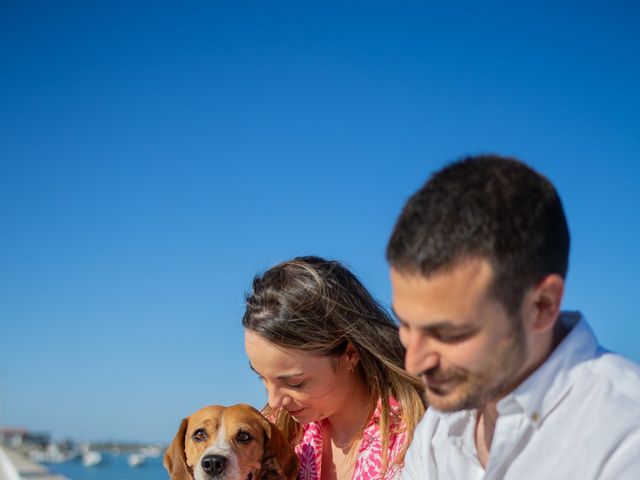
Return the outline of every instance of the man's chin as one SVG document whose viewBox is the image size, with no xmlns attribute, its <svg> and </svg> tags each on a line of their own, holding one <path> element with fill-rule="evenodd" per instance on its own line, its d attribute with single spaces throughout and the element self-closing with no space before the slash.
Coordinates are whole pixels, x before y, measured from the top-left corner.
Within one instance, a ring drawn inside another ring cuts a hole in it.
<svg viewBox="0 0 640 480">
<path fill-rule="evenodd" d="M 426 398 L 429 406 L 439 411 L 448 413 L 463 410 L 471 407 L 468 397 L 460 392 L 452 391 L 445 391 L 435 388 L 431 388 L 427 386 L 425 390 L 426 394 Z"/>
</svg>

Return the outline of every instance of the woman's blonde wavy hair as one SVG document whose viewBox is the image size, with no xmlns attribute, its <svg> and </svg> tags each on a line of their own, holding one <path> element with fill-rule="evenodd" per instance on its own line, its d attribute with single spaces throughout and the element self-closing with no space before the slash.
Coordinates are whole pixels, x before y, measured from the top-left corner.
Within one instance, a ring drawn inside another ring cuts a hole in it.
<svg viewBox="0 0 640 480">
<path fill-rule="evenodd" d="M 402 417 L 408 433 L 405 443 L 396 458 L 395 463 L 402 465 L 414 431 L 425 410 L 424 388 L 420 381 L 406 372 L 403 367 L 404 351 L 399 339 L 398 328 L 386 311 L 381 307 L 353 274 L 339 262 L 310 256 L 296 258 L 279 264 L 254 278 L 252 292 L 246 295 L 246 310 L 242 320 L 244 328 L 279 346 L 331 357 L 343 355 L 349 343 L 357 350 L 360 360 L 356 370 L 369 390 L 368 410 L 370 419 L 380 401 L 380 427 L 382 436 L 383 472 L 388 464 L 389 439 L 394 427 L 389 399 L 394 397 L 399 403 Z M 274 411 L 267 405 L 262 412 L 274 420 L 293 445 L 299 442 L 303 427 L 283 410 Z M 352 448 L 363 434 L 365 423 L 351 441 Z"/>
</svg>

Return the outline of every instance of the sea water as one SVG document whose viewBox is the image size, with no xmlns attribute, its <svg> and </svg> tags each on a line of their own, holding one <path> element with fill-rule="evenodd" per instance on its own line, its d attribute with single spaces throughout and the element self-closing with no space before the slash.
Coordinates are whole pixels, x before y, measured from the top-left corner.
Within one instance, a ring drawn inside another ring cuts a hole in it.
<svg viewBox="0 0 640 480">
<path fill-rule="evenodd" d="M 61 463 L 49 463 L 43 464 L 50 472 L 62 475 L 70 480 L 168 480 L 169 477 L 162 464 L 162 457 L 147 457 L 145 463 L 136 467 L 131 467 L 128 463 L 128 455 L 124 454 L 118 455 L 107 453 L 102 453 L 102 462 L 95 466 L 88 467 L 83 465 L 79 459 Z"/>
</svg>

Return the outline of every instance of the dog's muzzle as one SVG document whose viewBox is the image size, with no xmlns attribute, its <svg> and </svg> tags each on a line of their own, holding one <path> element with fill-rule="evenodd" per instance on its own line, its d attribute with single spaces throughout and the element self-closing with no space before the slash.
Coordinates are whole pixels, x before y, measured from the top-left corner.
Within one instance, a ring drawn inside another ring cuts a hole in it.
<svg viewBox="0 0 640 480">
<path fill-rule="evenodd" d="M 228 464 L 228 460 L 226 457 L 219 455 L 206 455 L 201 461 L 201 465 L 204 472 L 213 477 L 218 475 L 224 472 Z"/>
</svg>

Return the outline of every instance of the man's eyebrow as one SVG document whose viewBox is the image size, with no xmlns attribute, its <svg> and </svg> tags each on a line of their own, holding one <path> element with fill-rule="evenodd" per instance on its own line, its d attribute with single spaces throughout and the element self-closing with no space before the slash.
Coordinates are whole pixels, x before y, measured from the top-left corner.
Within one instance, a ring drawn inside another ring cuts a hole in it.
<svg viewBox="0 0 640 480">
<path fill-rule="evenodd" d="M 424 327 L 425 329 L 430 330 L 450 330 L 459 331 L 470 330 L 474 328 L 474 326 L 469 324 L 458 325 L 446 320 L 444 320 Z"/>
<path fill-rule="evenodd" d="M 448 320 L 444 319 L 443 320 L 437 321 L 428 325 L 418 325 L 416 328 L 423 331 L 454 330 L 470 330 L 474 328 L 474 326 L 470 324 L 459 325 L 455 324 Z M 391 310 L 394 316 L 402 323 L 406 323 L 402 319 L 391 305 Z"/>
</svg>

